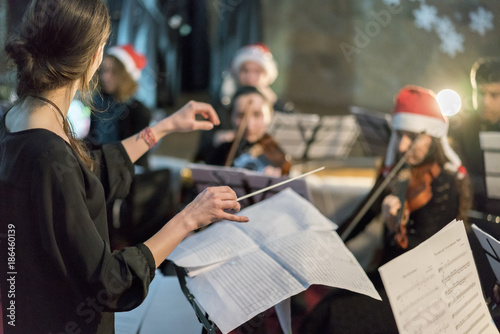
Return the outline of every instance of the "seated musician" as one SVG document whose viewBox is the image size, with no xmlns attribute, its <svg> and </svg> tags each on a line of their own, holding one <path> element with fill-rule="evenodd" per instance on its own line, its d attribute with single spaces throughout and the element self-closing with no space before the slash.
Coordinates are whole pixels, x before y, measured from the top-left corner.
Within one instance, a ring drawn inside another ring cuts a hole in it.
<svg viewBox="0 0 500 334">
<path fill-rule="evenodd" d="M 217 130 L 231 128 L 231 111 L 230 109 L 234 102 L 234 97 L 238 89 L 245 86 L 253 86 L 258 87 L 259 91 L 265 96 L 271 105 L 274 111 L 289 113 L 293 113 L 295 108 L 292 102 L 276 95 L 271 86 L 278 76 L 278 67 L 274 57 L 269 48 L 262 42 L 243 46 L 236 51 L 230 65 L 228 70 L 222 73 L 223 81 L 218 96 L 214 98 L 212 105 L 217 112 L 221 120 L 220 126 L 213 130 L 201 133 L 198 150 L 195 156 L 195 161 L 206 161 L 208 157 L 207 153 L 214 149 L 214 142 L 218 139 L 213 140 Z"/>
<path fill-rule="evenodd" d="M 479 134 L 483 131 L 500 132 L 500 58 L 482 58 L 475 62 L 471 69 L 470 78 L 473 91 L 473 100 L 474 110 L 465 110 L 451 119 L 450 130 L 451 144 L 462 160 L 469 174 L 473 191 L 473 209 L 485 214 L 500 215 L 500 199 L 488 198 L 486 188 L 486 176 L 484 154 L 481 148 Z M 500 231 L 490 230 L 486 231 L 496 237 L 500 237 Z"/>
<path fill-rule="evenodd" d="M 448 122 L 443 116 L 432 91 L 416 86 L 405 86 L 397 95 L 393 113 L 393 131 L 386 154 L 385 165 L 373 189 L 367 197 L 366 202 L 370 199 L 387 175 L 396 175 L 393 182 L 373 203 L 360 220 L 354 221 L 357 212 L 363 208 L 364 203 L 356 210 L 351 218 L 337 230 L 346 242 L 361 231 L 377 216 L 385 223 L 382 254 L 369 275 L 384 301 L 380 302 L 362 295 L 340 290 L 334 290 L 319 303 L 303 323 L 303 333 L 397 333 L 395 321 L 377 270 L 378 266 L 415 247 L 438 231 L 454 219 L 465 219 L 470 200 L 467 176 L 458 157 L 448 144 L 447 137 Z M 395 165 L 404 167 L 400 171 L 391 173 Z M 402 209 L 402 219 L 397 221 L 399 209 Z M 400 189 L 407 183 L 402 180 L 408 181 L 406 189 Z M 352 224 L 357 224 L 357 228 L 352 228 Z M 397 193 L 403 193 L 400 199 Z"/>
<path fill-rule="evenodd" d="M 236 129 L 236 134 L 231 135 L 231 140 L 220 144 L 214 151 L 210 153 L 206 163 L 214 165 L 223 165 L 243 168 L 251 170 L 263 172 L 267 175 L 272 176 L 276 176 L 287 175 L 290 167 L 290 163 L 285 154 L 278 145 L 266 131 L 269 124 L 270 124 L 273 111 L 272 107 L 265 95 L 257 88 L 252 86 L 244 86 L 239 89 L 234 96 L 231 111 L 231 119 L 233 127 Z"/>
</svg>

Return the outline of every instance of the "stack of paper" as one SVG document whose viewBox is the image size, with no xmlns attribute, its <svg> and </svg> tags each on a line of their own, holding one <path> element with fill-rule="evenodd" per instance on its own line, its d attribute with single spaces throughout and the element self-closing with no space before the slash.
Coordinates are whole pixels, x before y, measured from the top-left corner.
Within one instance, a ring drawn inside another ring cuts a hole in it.
<svg viewBox="0 0 500 334">
<path fill-rule="evenodd" d="M 241 211 L 241 215 L 249 216 L 250 223 L 240 224 L 229 222 L 219 222 L 183 241 L 169 257 L 176 265 L 189 269 L 189 275 L 195 277 L 188 280 L 187 286 L 200 304 L 223 333 L 228 332 L 260 313 L 289 297 L 303 291 L 313 284 L 319 284 L 351 290 L 380 300 L 380 297 L 358 262 L 345 246 L 335 231 L 336 225 L 326 218 L 309 202 L 290 189 L 286 189 L 270 198 Z"/>
</svg>

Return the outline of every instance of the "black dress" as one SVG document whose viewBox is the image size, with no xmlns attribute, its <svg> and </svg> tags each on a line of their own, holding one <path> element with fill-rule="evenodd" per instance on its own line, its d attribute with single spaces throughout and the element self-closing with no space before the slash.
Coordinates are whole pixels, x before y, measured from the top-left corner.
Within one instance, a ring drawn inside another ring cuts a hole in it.
<svg viewBox="0 0 500 334">
<path fill-rule="evenodd" d="M 121 144 L 104 146 L 102 150 L 94 152 L 95 165 L 93 173 L 79 160 L 71 147 L 59 136 L 45 129 L 33 129 L 7 134 L 4 117 L 0 124 L 0 283 L 2 296 L 4 333 L 114 333 L 114 312 L 130 310 L 139 305 L 147 295 L 149 285 L 155 274 L 155 260 L 149 249 L 143 244 L 112 253 L 109 246 L 108 226 L 106 219 L 106 199 L 126 196 L 132 178 L 133 166 Z"/>
<path fill-rule="evenodd" d="M 151 113 L 149 109 L 138 100 L 134 98 L 122 103 L 117 102 L 115 98 L 102 92 L 100 95 L 95 97 L 93 101 L 96 110 L 92 110 L 89 132 L 87 136 L 84 140 L 90 149 L 96 149 L 105 144 L 115 143 L 134 135 L 149 125 L 151 118 Z M 148 168 L 148 152 L 147 152 L 134 163 L 136 165 Z"/>
</svg>

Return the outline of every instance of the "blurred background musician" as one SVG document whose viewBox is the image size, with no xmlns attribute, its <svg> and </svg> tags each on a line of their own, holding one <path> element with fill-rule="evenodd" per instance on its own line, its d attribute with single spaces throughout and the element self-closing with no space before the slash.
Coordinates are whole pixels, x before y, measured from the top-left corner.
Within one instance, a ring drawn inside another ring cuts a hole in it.
<svg viewBox="0 0 500 334">
<path fill-rule="evenodd" d="M 214 102 L 214 107 L 218 113 L 221 120 L 221 125 L 218 129 L 227 129 L 232 127 L 231 107 L 235 94 L 241 87 L 248 86 L 255 86 L 266 98 L 272 106 L 274 111 L 290 113 L 294 111 L 294 106 L 292 102 L 286 101 L 279 98 L 270 86 L 271 86 L 278 76 L 278 71 L 277 64 L 268 46 L 263 43 L 256 43 L 243 46 L 237 50 L 231 62 L 230 69 L 223 74 L 223 80 L 219 96 L 219 100 Z M 207 152 L 213 149 L 217 144 L 217 128 L 211 131 L 202 133 L 200 137 L 199 148 L 194 160 L 203 161 L 207 159 Z"/>
<path fill-rule="evenodd" d="M 273 176 L 287 175 L 290 168 L 290 164 L 289 160 L 279 146 L 266 131 L 271 121 L 273 110 L 269 100 L 257 87 L 249 86 L 243 86 L 236 93 L 233 99 L 231 110 L 231 121 L 234 128 L 239 130 L 242 135 L 240 139 L 233 135 L 230 141 L 224 142 L 218 145 L 210 154 L 206 162 L 209 164 L 222 166 L 226 165 L 264 172 L 266 175 Z"/>
<path fill-rule="evenodd" d="M 486 190 L 486 174 L 485 169 L 484 154 L 480 144 L 479 133 L 483 131 L 489 131 L 500 132 L 500 58 L 487 57 L 489 58 L 481 58 L 475 62 L 471 69 L 470 78 L 473 91 L 473 104 L 474 110 L 458 114 L 457 116 L 453 117 L 450 126 L 450 131 L 451 143 L 461 158 L 469 174 L 473 191 L 473 209 L 485 214 L 500 215 L 500 200 L 496 199 L 488 198 Z M 496 238 L 500 237 L 500 233 L 495 233 Z"/>
<path fill-rule="evenodd" d="M 95 95 L 93 101 L 95 110 L 92 112 L 89 133 L 85 140 L 92 149 L 106 144 L 116 142 L 129 137 L 149 125 L 151 118 L 151 114 L 148 108 L 138 100 L 134 96 L 138 88 L 138 81 L 147 62 L 146 58 L 135 50 L 131 44 L 109 47 L 99 70 L 100 80 L 100 92 Z M 148 155 L 144 154 L 135 164 L 147 168 L 148 164 Z"/>
</svg>

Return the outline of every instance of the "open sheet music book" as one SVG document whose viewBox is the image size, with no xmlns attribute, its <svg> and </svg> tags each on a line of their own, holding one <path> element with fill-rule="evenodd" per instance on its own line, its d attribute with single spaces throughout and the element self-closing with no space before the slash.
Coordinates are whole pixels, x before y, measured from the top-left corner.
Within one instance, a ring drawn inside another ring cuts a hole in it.
<svg viewBox="0 0 500 334">
<path fill-rule="evenodd" d="M 290 189 L 286 189 L 272 197 L 242 210 L 241 214 L 249 217 L 250 223 L 240 224 L 225 221 L 217 223 L 183 241 L 168 258 L 177 265 L 186 268 L 193 277 L 188 279 L 187 286 L 199 303 L 223 333 L 228 332 L 260 313 L 287 298 L 307 289 L 311 284 L 319 284 L 351 290 L 380 300 L 380 297 L 360 265 L 335 232 L 336 225 L 326 218 L 309 202 Z"/>
<path fill-rule="evenodd" d="M 433 236 L 418 246 L 382 266 L 379 270 L 400 333 L 451 333 L 499 333 L 492 320 L 484 298 L 475 264 L 463 222 L 454 220 Z"/>
</svg>

